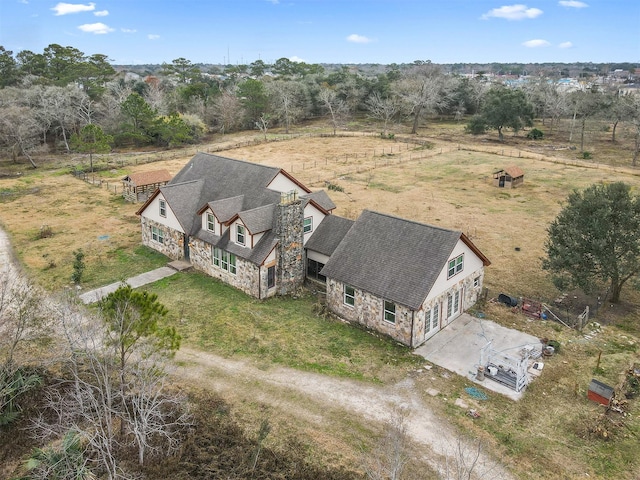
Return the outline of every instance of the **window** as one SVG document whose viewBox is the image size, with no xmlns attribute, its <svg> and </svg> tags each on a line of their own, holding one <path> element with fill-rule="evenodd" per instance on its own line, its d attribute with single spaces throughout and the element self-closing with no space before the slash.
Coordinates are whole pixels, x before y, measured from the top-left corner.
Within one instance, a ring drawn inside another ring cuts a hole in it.
<svg viewBox="0 0 640 480">
<path fill-rule="evenodd" d="M 478 288 L 480 285 L 480 277 L 476 277 L 475 279 L 474 277 L 473 286 L 474 288 Z"/>
<path fill-rule="evenodd" d="M 164 243 L 164 234 L 163 230 L 157 227 L 153 226 L 151 229 L 152 236 L 152 240 L 162 244 Z"/>
<path fill-rule="evenodd" d="M 162 217 L 166 217 L 166 204 L 165 200 L 159 200 L 159 215 Z"/>
<path fill-rule="evenodd" d="M 224 250 L 222 250 L 216 247 L 213 247 L 212 257 L 212 261 L 214 265 L 219 267 L 224 270 L 229 272 L 234 275 L 237 273 L 236 260 L 236 256 Z"/>
<path fill-rule="evenodd" d="M 229 271 L 230 273 L 235 275 L 237 270 L 236 269 L 236 256 L 233 254 L 229 254 Z"/>
<path fill-rule="evenodd" d="M 457 291 L 453 294 L 449 294 L 447 297 L 447 318 L 449 318 L 456 314 L 459 310 L 460 293 L 461 292 Z"/>
<path fill-rule="evenodd" d="M 229 255 L 227 251 L 221 250 L 221 267 L 224 271 L 229 269 Z"/>
<path fill-rule="evenodd" d="M 450 260 L 448 263 L 448 277 L 446 278 L 450 278 L 457 274 L 463 270 L 463 261 L 464 255 L 460 255 L 454 259 Z"/>
<path fill-rule="evenodd" d="M 241 225 L 236 225 L 236 237 L 237 243 L 244 246 L 245 244 L 245 227 Z"/>
<path fill-rule="evenodd" d="M 433 308 L 432 311 L 432 328 L 437 328 L 439 323 L 439 305 L 440 304 L 436 303 Z"/>
<path fill-rule="evenodd" d="M 429 332 L 431 329 L 431 320 L 432 312 L 433 311 L 429 310 L 425 312 L 425 333 Z"/>
<path fill-rule="evenodd" d="M 312 231 L 313 229 L 313 218 L 311 217 L 305 217 L 303 223 L 303 233 L 307 233 Z"/>
<path fill-rule="evenodd" d="M 307 277 L 318 280 L 322 282 L 326 282 L 326 277 L 320 273 L 325 264 L 316 261 L 312 259 L 307 259 Z"/>
<path fill-rule="evenodd" d="M 269 289 L 275 287 L 276 280 L 275 277 L 275 266 L 269 266 L 267 270 L 267 286 Z"/>
<path fill-rule="evenodd" d="M 209 213 L 208 212 L 206 218 L 207 226 L 207 230 L 215 233 L 215 218 L 213 214 Z"/>
<path fill-rule="evenodd" d="M 354 306 L 355 304 L 355 292 L 354 288 L 348 285 L 344 285 L 343 290 L 344 303 L 345 305 Z"/>
<path fill-rule="evenodd" d="M 384 304 L 384 317 L 383 315 L 384 320 L 391 323 L 395 323 L 396 321 L 396 305 L 392 302 L 386 301 L 385 299 Z"/>
</svg>

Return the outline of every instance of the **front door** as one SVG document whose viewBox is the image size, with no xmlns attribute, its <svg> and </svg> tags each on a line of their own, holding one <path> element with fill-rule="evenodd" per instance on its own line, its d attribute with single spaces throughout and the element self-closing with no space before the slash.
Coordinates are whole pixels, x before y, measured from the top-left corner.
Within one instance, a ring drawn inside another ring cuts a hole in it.
<svg viewBox="0 0 640 480">
<path fill-rule="evenodd" d="M 184 259 L 185 261 L 189 261 L 190 257 L 189 244 L 189 239 L 188 235 L 184 234 L 183 237 L 183 247 Z"/>
<path fill-rule="evenodd" d="M 447 304 L 446 323 L 448 324 L 460 314 L 461 300 L 461 290 L 457 290 L 454 292 L 450 292 L 447 296 Z"/>
<path fill-rule="evenodd" d="M 435 303 L 431 309 L 425 313 L 425 340 L 429 338 L 439 331 L 440 327 L 440 307 L 439 303 Z"/>
</svg>

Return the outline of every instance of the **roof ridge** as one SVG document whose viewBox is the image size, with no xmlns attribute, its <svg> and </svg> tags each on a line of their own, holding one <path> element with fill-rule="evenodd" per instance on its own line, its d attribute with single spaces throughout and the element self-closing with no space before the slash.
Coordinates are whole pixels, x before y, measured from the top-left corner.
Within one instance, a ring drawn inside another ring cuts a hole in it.
<svg viewBox="0 0 640 480">
<path fill-rule="evenodd" d="M 455 230 L 442 227 L 435 225 L 425 223 L 410 219 L 405 218 L 390 214 L 376 211 L 367 209 L 364 209 L 362 213 L 366 212 L 394 219 L 399 220 L 421 226 L 425 226 L 445 232 L 453 233 L 462 234 L 463 232 L 459 230 Z"/>
<path fill-rule="evenodd" d="M 197 154 L 205 155 L 209 157 L 214 157 L 241 163 L 259 167 L 280 171 L 283 169 L 280 167 L 275 167 L 247 160 L 227 157 L 206 152 L 198 152 Z M 192 161 L 196 158 L 194 157 L 191 161 Z"/>
</svg>

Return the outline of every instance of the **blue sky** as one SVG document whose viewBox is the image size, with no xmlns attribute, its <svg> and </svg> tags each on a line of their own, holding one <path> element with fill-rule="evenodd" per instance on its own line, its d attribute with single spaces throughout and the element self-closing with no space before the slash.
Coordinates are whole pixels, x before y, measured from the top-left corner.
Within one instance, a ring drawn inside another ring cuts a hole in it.
<svg viewBox="0 0 640 480">
<path fill-rule="evenodd" d="M 417 60 L 430 60 L 435 63 L 541 62 L 640 62 L 640 0 L 529 0 L 521 2 L 474 0 L 97 0 L 90 2 L 31 0 L 0 0 L 0 45 L 15 53 L 26 49 L 40 54 L 46 46 L 53 43 L 77 48 L 86 54 L 105 53 L 114 64 L 168 63 L 182 56 L 195 63 L 250 63 L 258 58 L 270 64 L 281 57 L 313 63 L 408 63 Z"/>
</svg>

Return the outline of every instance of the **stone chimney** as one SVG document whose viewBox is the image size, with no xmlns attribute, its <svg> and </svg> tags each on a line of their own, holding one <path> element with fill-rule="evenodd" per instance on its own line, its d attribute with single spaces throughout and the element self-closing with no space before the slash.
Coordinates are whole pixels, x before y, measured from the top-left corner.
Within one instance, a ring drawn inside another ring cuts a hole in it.
<svg viewBox="0 0 640 480">
<path fill-rule="evenodd" d="M 279 295 L 292 294 L 302 286 L 304 281 L 303 229 L 304 215 L 304 208 L 296 190 L 286 193 L 282 193 L 276 214 L 276 231 L 279 241 L 277 286 Z"/>
</svg>

